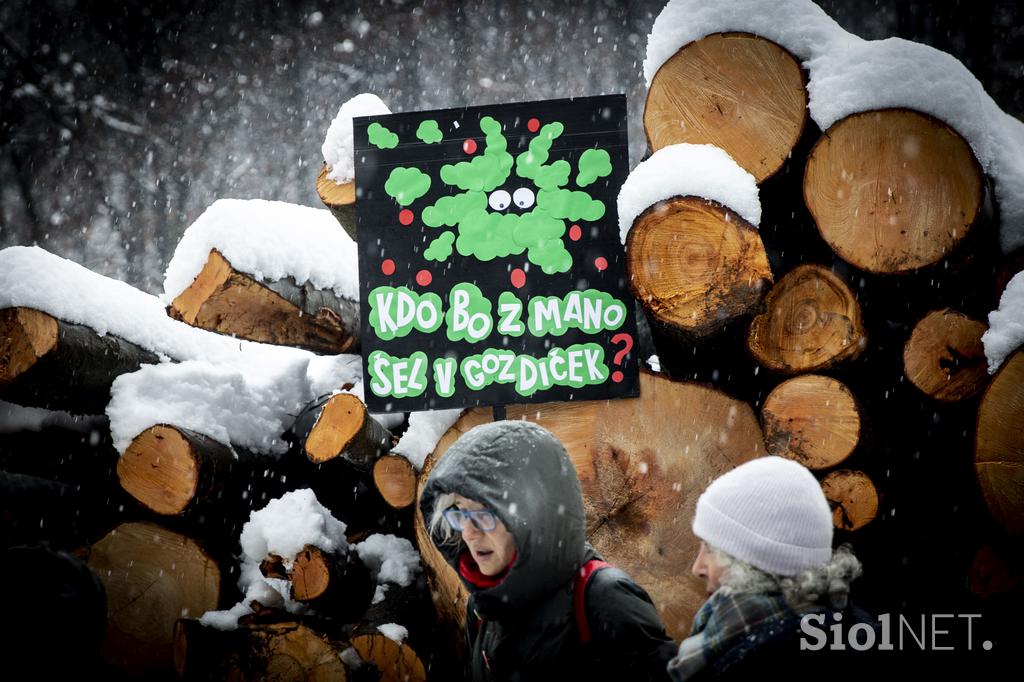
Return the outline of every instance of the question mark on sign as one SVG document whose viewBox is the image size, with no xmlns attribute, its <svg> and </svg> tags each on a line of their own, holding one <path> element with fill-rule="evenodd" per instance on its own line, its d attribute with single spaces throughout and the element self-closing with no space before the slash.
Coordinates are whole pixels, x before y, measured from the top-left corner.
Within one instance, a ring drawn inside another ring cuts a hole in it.
<svg viewBox="0 0 1024 682">
<path fill-rule="evenodd" d="M 620 342 L 624 343 L 622 349 L 616 352 L 613 357 L 613 363 L 620 366 L 623 358 L 629 353 L 633 346 L 633 340 L 630 334 L 626 333 L 618 333 L 611 338 L 611 343 L 617 346 Z M 616 369 L 611 376 L 613 382 L 618 383 L 622 381 L 624 377 L 623 373 Z"/>
</svg>

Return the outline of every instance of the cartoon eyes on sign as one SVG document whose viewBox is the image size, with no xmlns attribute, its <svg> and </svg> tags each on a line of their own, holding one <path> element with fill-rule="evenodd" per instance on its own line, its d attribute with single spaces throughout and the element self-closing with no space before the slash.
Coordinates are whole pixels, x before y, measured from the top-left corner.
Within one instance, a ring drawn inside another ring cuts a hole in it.
<svg viewBox="0 0 1024 682">
<path fill-rule="evenodd" d="M 568 190 L 573 168 L 567 159 L 551 159 L 553 143 L 565 133 L 565 126 L 556 120 L 542 125 L 538 119 L 530 118 L 525 128 L 535 135 L 529 142 L 527 150 L 513 157 L 499 121 L 484 115 L 478 125 L 485 138 L 481 154 L 474 138 L 463 138 L 459 146 L 470 159 L 440 166 L 440 182 L 456 191 L 419 210 L 413 204 L 426 195 L 436 180 L 416 167 L 393 167 L 385 184 L 385 192 L 402 207 L 399 222 L 408 226 L 416 215 L 426 227 L 442 229 L 422 253 L 426 261 L 445 262 L 455 253 L 485 262 L 526 253 L 527 260 L 548 275 L 566 272 L 573 266 L 573 256 L 564 246 L 564 236 L 576 241 L 582 232 L 576 222 L 600 220 L 606 213 L 605 203 L 590 196 L 585 188 L 613 171 L 608 151 L 588 148 L 577 158 L 576 190 Z M 425 145 L 439 143 L 444 138 L 435 120 L 425 120 L 418 125 L 417 136 Z M 393 140 L 386 129 L 375 130 L 371 142 L 378 139 L 389 146 Z M 514 172 L 517 179 L 531 181 L 532 187 L 510 180 Z M 394 147 L 377 145 L 383 150 Z"/>
</svg>

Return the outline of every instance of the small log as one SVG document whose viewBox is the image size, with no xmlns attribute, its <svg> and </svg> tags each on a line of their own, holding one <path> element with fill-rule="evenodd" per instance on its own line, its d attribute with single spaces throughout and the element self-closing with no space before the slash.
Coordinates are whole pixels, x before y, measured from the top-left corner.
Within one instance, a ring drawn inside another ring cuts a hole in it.
<svg viewBox="0 0 1024 682">
<path fill-rule="evenodd" d="M 290 576 L 292 583 L 292 598 L 309 605 L 320 614 L 329 615 L 342 622 L 352 622 L 359 618 L 368 608 L 375 593 L 376 585 L 371 578 L 369 571 L 355 551 L 331 554 L 308 544 L 297 556 L 293 564 Z"/>
<path fill-rule="evenodd" d="M 878 493 L 872 481 L 863 471 L 839 470 L 831 473 L 823 479 L 821 485 L 833 512 L 833 524 L 835 528 L 847 531 L 859 530 L 873 520 L 877 515 L 879 503 Z"/>
<path fill-rule="evenodd" d="M 102 651 L 104 659 L 117 670 L 136 676 L 160 677 L 172 672 L 174 625 L 181 616 L 196 616 L 218 608 L 221 594 L 221 570 L 217 563 L 191 538 L 150 523 L 131 522 L 121 524 L 85 552 L 85 560 L 105 584 L 108 604 L 107 631 Z"/>
<path fill-rule="evenodd" d="M 905 346 L 903 355 L 904 373 L 913 384 L 926 394 L 942 402 L 954 402 L 968 398 L 978 393 L 988 381 L 986 357 L 981 339 L 988 325 L 947 308 L 940 310 L 932 311 L 918 322 Z"/>
<path fill-rule="evenodd" d="M 321 464 L 340 457 L 345 459 L 361 470 L 369 470 L 381 455 L 389 451 L 392 444 L 392 434 L 369 414 L 364 403 L 357 396 L 347 393 L 340 393 L 319 398 L 306 407 L 297 418 L 292 430 L 303 445 L 304 453 L 311 462 Z"/>
<path fill-rule="evenodd" d="M 764 247 L 756 228 L 720 204 L 695 197 L 679 197 L 651 206 L 635 220 L 627 239 L 627 261 L 631 290 L 655 321 L 689 339 L 703 339 L 715 333 L 732 321 L 753 313 L 773 280 Z"/>
<path fill-rule="evenodd" d="M 750 406 L 720 392 L 695 383 L 673 381 L 663 376 L 641 371 L 639 398 L 623 400 L 572 402 L 507 407 L 508 420 L 525 419 L 547 428 L 564 444 L 580 478 L 587 521 L 587 538 L 606 560 L 625 571 L 649 592 L 672 638 L 686 637 L 694 614 L 707 597 L 703 582 L 680 578 L 680 566 L 690 566 L 699 546 L 696 538 L 679 530 L 689 528 L 697 499 L 709 481 L 744 462 L 765 454 L 761 428 Z M 415 524 L 417 542 L 439 613 L 444 621 L 458 625 L 464 620 L 466 592 L 459 578 L 430 540 L 417 503 Z M 494 419 L 490 407 L 468 410 L 442 438 L 421 471 L 418 498 L 432 468 L 459 436 L 477 425 Z"/>
<path fill-rule="evenodd" d="M 1024 422 L 1024 350 L 1017 350 L 1003 364 L 983 394 L 978 412 L 974 459 L 976 473 L 983 497 L 993 518 L 1014 537 L 1024 536 Z"/>
<path fill-rule="evenodd" d="M 416 470 L 408 459 L 399 455 L 384 455 L 374 463 L 372 475 L 376 487 L 385 501 L 395 509 L 403 509 L 415 502 L 417 478 Z"/>
<path fill-rule="evenodd" d="M 857 113 L 838 121 L 820 138 L 808 157 L 804 179 L 804 198 L 823 238 L 844 261 L 871 273 L 907 273 L 939 262 L 964 239 L 981 213 L 984 200 L 984 175 L 968 144 L 957 132 L 937 119 L 905 108 Z"/>
<path fill-rule="evenodd" d="M 706 143 L 721 147 L 760 183 L 779 170 L 800 138 L 807 119 L 806 81 L 798 60 L 780 46 L 766 39 L 745 33 L 722 33 L 708 36 L 684 46 L 658 70 L 651 82 L 644 108 L 644 127 L 651 152 L 675 143 Z"/>
<path fill-rule="evenodd" d="M 380 673 L 382 682 L 421 681 L 426 680 L 426 667 L 424 663 L 433 652 L 428 645 L 430 641 L 436 616 L 429 597 L 426 592 L 426 582 L 422 578 L 404 587 L 390 585 L 383 600 L 371 606 L 351 630 L 350 641 L 362 660 L 375 666 Z M 397 624 L 406 629 L 408 635 L 401 643 L 391 639 L 379 630 L 379 626 L 390 623 Z"/>
<path fill-rule="evenodd" d="M 81 414 L 103 413 L 110 398 L 110 387 L 118 375 L 138 370 L 142 364 L 154 364 L 159 361 L 156 355 L 134 344 L 112 335 L 101 336 L 88 327 L 63 321 L 35 309 L 20 307 L 0 310 L 0 398 L 22 405 L 66 410 Z"/>
<path fill-rule="evenodd" d="M 236 271 L 223 255 L 214 248 L 205 265 L 191 285 L 175 298 L 168 310 L 169 316 L 193 326 L 258 342 L 301 347 L 318 353 L 337 354 L 357 350 L 359 342 L 359 303 L 336 296 L 332 291 L 317 289 L 307 282 L 300 286 L 291 278 L 274 281 L 258 281 L 248 274 Z"/>
<path fill-rule="evenodd" d="M 356 192 L 355 181 L 339 184 L 328 178 L 329 168 L 325 162 L 318 175 L 316 184 L 317 192 L 321 200 L 338 221 L 341 226 L 353 240 L 357 240 L 357 215 L 355 210 Z"/>
<path fill-rule="evenodd" d="M 231 448 L 204 435 L 169 425 L 157 425 L 147 429 L 136 437 L 118 460 L 117 473 L 122 488 L 148 509 L 163 515 L 197 515 L 212 511 L 218 517 L 241 515 L 281 492 L 280 475 L 285 466 L 277 459 Z"/>
<path fill-rule="evenodd" d="M 767 397 L 762 408 L 762 422 L 768 454 L 790 458 L 813 470 L 831 468 L 841 463 L 856 449 L 861 437 L 860 409 L 850 390 L 842 383 L 832 378 L 818 375 L 804 375 L 787 380 L 775 388 Z"/>
<path fill-rule="evenodd" d="M 867 341 L 859 304 L 846 283 L 825 267 L 809 264 L 799 266 L 783 277 L 767 295 L 764 310 L 752 320 L 747 341 L 748 348 L 757 361 L 766 368 L 783 373 L 795 373 L 821 370 L 858 357 L 865 347 Z"/>
</svg>

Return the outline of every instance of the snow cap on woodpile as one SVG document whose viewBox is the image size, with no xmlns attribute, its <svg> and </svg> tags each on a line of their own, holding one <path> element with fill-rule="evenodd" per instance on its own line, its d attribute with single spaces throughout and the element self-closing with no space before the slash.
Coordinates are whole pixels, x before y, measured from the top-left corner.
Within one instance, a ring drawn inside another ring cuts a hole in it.
<svg viewBox="0 0 1024 682">
<path fill-rule="evenodd" d="M 984 171 L 995 179 L 995 191 L 1001 214 L 1000 242 L 1006 254 L 1024 245 L 1024 123 L 1003 112 L 968 69 L 955 57 L 926 45 L 895 38 L 867 41 L 847 32 L 810 0 L 670 0 L 656 19 L 649 36 L 644 72 L 648 88 L 660 67 L 687 44 L 718 32 L 748 32 L 779 44 L 803 62 L 808 72 L 809 115 L 823 132 L 842 118 L 856 113 L 889 108 L 905 108 L 932 115 L 957 131 L 968 143 Z"/>
<path fill-rule="evenodd" d="M 251 275 L 256 280 L 275 281 L 291 277 L 299 286 L 308 282 L 318 289 L 332 290 L 338 297 L 358 301 L 358 261 L 356 244 L 329 211 L 277 201 L 222 199 L 216 201 L 185 231 L 165 272 L 163 301 L 169 304 L 192 283 L 207 262 L 211 250 L 216 249 L 227 259 L 235 270 Z"/>
<path fill-rule="evenodd" d="M 625 244 L 628 233 L 637 217 L 653 204 L 679 196 L 694 196 L 718 202 L 736 213 L 756 227 L 761 218 L 761 208 L 755 177 L 737 164 L 727 152 L 713 145 L 680 143 L 659 149 L 630 173 L 619 192 L 617 204 L 621 242 Z"/>
<path fill-rule="evenodd" d="M 459 408 L 454 409 L 416 412 L 410 414 L 408 428 L 394 448 L 395 454 L 401 455 L 410 461 L 417 470 L 421 469 L 426 458 L 436 447 L 437 443 L 444 434 L 458 419 L 463 411 Z"/>
<path fill-rule="evenodd" d="M 329 168 L 328 178 L 339 184 L 344 184 L 354 180 L 353 119 L 361 116 L 384 115 L 392 113 L 385 103 L 374 94 L 362 93 L 343 103 L 328 130 L 322 148 L 323 157 Z"/>
<path fill-rule="evenodd" d="M 1006 359 L 1010 355 L 1024 344 L 1024 271 L 1017 273 L 1009 282 L 1003 292 L 997 310 L 990 312 L 988 317 L 989 327 L 982 337 L 986 356 L 988 360 L 988 372 L 993 375 Z"/>
</svg>

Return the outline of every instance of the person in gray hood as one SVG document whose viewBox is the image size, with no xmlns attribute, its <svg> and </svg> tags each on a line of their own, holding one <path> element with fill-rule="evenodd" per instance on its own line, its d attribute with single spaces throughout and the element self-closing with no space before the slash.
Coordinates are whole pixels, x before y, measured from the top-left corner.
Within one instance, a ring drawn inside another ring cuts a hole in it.
<svg viewBox="0 0 1024 682">
<path fill-rule="evenodd" d="M 461 577 L 470 593 L 466 623 L 466 680 L 668 680 L 667 663 L 677 651 L 646 592 L 621 571 L 602 562 L 593 548 L 586 542 L 583 503 L 578 476 L 561 443 L 549 431 L 526 421 L 503 421 L 479 426 L 466 433 L 447 451 L 430 474 L 419 503 L 435 544 Z"/>
</svg>

